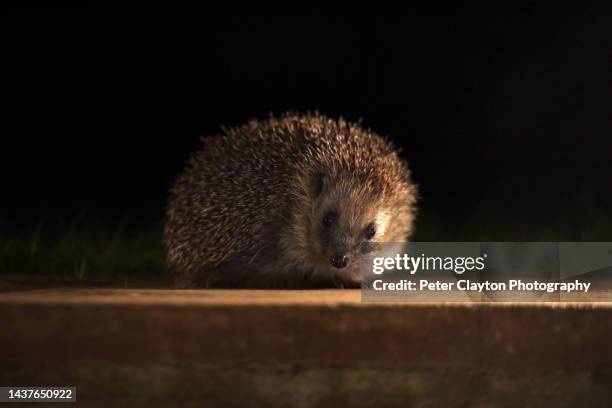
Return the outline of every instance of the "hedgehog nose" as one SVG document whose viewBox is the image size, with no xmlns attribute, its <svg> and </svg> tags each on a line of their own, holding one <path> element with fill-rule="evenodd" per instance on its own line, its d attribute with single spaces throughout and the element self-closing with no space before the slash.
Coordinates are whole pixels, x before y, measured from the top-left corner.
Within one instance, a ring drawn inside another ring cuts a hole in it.
<svg viewBox="0 0 612 408">
<path fill-rule="evenodd" d="M 348 264 L 349 258 L 346 256 L 338 253 L 333 255 L 330 259 L 330 263 L 336 268 L 340 269 L 345 268 Z"/>
</svg>

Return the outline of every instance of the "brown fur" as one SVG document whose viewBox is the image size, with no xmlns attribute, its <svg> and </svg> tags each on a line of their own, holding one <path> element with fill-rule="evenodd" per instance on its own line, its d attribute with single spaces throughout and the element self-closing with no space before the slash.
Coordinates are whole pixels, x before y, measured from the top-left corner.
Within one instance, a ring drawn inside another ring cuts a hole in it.
<svg viewBox="0 0 612 408">
<path fill-rule="evenodd" d="M 317 238 L 317 228 L 325 205 L 335 205 L 342 210 L 345 231 L 358 231 L 367 220 L 375 219 L 381 221 L 381 232 L 375 238 L 375 242 L 393 242 L 407 240 L 412 230 L 416 190 L 410 179 L 410 172 L 389 141 L 358 125 L 317 115 L 287 114 L 279 118 L 272 117 L 264 121 L 252 121 L 240 127 L 224 130 L 223 134 L 204 139 L 204 147 L 193 156 L 171 191 L 164 234 L 169 263 L 180 287 L 237 286 L 245 287 L 278 286 L 300 287 L 341 282 L 349 283 L 359 281 L 355 277 L 329 271 L 325 252 Z M 319 177 L 323 181 L 323 191 L 317 193 L 315 184 Z"/>
</svg>

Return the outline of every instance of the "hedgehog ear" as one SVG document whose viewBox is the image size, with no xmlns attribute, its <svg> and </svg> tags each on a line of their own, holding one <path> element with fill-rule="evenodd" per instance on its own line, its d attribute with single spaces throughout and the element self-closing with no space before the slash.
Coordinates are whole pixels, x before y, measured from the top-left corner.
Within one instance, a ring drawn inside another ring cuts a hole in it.
<svg viewBox="0 0 612 408">
<path fill-rule="evenodd" d="M 312 185 L 312 189 L 314 197 L 318 197 L 321 193 L 323 190 L 325 183 L 326 174 L 322 172 L 320 172 L 315 175 Z"/>
</svg>

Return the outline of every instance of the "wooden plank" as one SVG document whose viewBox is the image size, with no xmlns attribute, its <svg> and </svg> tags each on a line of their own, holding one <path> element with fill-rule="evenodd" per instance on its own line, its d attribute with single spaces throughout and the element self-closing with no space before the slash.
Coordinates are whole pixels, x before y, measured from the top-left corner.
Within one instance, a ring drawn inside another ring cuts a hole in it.
<svg viewBox="0 0 612 408">
<path fill-rule="evenodd" d="M 422 401 L 424 405 L 494 405 L 509 398 L 516 403 L 529 395 L 534 406 L 559 401 L 605 406 L 612 402 L 612 305 L 583 303 L 509 304 L 360 303 L 360 291 L 216 291 L 81 289 L 50 289 L 0 293 L 0 368 L 0 385 L 77 385 L 82 399 L 94 404 L 178 402 L 185 405 L 207 402 L 238 406 L 244 397 L 257 404 L 317 406 L 347 401 L 354 405 L 401 405 L 401 401 Z"/>
</svg>

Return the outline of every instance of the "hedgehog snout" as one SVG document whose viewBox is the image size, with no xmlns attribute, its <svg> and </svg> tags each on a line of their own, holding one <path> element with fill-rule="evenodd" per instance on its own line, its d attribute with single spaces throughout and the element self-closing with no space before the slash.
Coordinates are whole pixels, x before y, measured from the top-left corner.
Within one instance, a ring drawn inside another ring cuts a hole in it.
<svg viewBox="0 0 612 408">
<path fill-rule="evenodd" d="M 335 267 L 335 268 L 342 269 L 346 267 L 349 263 L 349 258 L 345 255 L 339 253 L 335 253 L 335 254 L 331 256 L 330 261 L 331 265 Z"/>
</svg>

